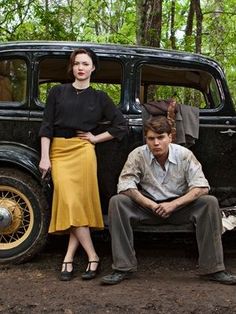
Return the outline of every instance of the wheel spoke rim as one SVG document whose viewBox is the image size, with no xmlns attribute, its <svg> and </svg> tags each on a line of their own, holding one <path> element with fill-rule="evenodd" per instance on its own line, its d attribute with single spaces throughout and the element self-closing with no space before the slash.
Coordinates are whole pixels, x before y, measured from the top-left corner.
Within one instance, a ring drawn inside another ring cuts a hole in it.
<svg viewBox="0 0 236 314">
<path fill-rule="evenodd" d="M 4 229 L 0 230 L 0 249 L 4 250 L 11 249 L 18 246 L 28 238 L 32 230 L 34 222 L 34 218 L 33 211 L 31 204 L 27 197 L 17 189 L 9 186 L 0 186 L 0 205 L 6 208 L 12 214 L 13 220 L 12 224 L 8 227 Z"/>
</svg>

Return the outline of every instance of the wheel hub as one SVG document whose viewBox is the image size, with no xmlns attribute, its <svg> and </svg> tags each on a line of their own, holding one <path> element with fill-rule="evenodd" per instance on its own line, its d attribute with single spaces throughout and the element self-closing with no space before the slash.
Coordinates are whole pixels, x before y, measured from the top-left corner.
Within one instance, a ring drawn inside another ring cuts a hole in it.
<svg viewBox="0 0 236 314">
<path fill-rule="evenodd" d="M 8 209 L 4 207 L 0 207 L 0 230 L 7 228 L 11 225 L 12 221 L 12 217 L 11 213 Z"/>
<path fill-rule="evenodd" d="M 14 200 L 10 199 L 2 199 L 0 203 L 0 230 L 1 234 L 5 234 L 6 235 L 15 232 L 19 227 L 21 223 L 22 217 L 21 209 L 19 205 Z"/>
</svg>

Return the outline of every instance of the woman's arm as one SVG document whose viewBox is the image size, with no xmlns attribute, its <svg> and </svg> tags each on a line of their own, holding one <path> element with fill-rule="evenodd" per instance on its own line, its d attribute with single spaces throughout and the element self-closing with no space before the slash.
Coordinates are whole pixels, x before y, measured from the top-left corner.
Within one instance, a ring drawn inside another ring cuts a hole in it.
<svg viewBox="0 0 236 314">
<path fill-rule="evenodd" d="M 93 144 L 104 142 L 110 140 L 114 138 L 114 136 L 113 136 L 108 132 L 107 131 L 99 134 L 98 135 L 94 135 L 90 132 L 82 132 L 78 131 L 77 134 L 78 137 L 82 139 L 90 141 Z"/>
<path fill-rule="evenodd" d="M 51 140 L 49 138 L 45 137 L 41 137 L 41 157 L 39 165 L 39 168 L 42 174 L 42 178 L 44 178 L 47 172 L 51 170 L 51 164 L 49 154 L 50 144 Z"/>
<path fill-rule="evenodd" d="M 122 113 L 115 105 L 113 101 L 106 93 L 102 92 L 101 95 L 101 102 L 103 103 L 104 111 L 104 116 L 107 120 L 111 122 L 107 129 L 108 133 L 119 140 L 123 140 L 122 139 L 128 131 L 127 124 L 127 123 Z"/>
</svg>

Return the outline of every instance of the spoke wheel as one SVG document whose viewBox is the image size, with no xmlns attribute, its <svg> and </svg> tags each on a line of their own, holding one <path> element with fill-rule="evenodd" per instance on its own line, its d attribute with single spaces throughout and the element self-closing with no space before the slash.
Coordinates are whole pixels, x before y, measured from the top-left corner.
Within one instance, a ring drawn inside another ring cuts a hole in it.
<svg viewBox="0 0 236 314">
<path fill-rule="evenodd" d="M 1 234 L 0 235 L 0 250 L 6 248 L 10 249 L 16 247 L 26 239 L 29 235 L 32 230 L 34 219 L 33 210 L 31 205 L 28 199 L 21 192 L 14 188 L 7 186 L 0 186 L 0 208 L 4 208 L 10 213 L 11 217 L 11 223 L 9 226 L 0 229 Z"/>
<path fill-rule="evenodd" d="M 31 176 L 15 169 L 0 169 L 0 263 L 13 262 L 15 263 L 25 261 L 33 257 L 43 246 L 46 240 L 48 224 L 48 216 L 47 204 L 44 195 L 40 186 Z"/>
</svg>

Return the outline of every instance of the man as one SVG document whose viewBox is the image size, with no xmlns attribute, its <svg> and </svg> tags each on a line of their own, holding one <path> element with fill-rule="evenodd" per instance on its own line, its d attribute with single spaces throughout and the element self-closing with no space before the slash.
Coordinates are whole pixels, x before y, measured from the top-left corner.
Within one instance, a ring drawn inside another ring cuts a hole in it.
<svg viewBox="0 0 236 314">
<path fill-rule="evenodd" d="M 116 284 L 131 277 L 132 273 L 137 270 L 137 262 L 133 242 L 133 233 L 132 226 L 139 223 L 148 224 L 182 224 L 190 222 L 196 227 L 196 235 L 199 252 L 199 271 L 203 278 L 226 284 L 236 284 L 236 277 L 225 272 L 221 237 L 222 231 L 222 219 L 217 199 L 213 196 L 208 195 L 209 185 L 202 171 L 202 167 L 191 151 L 184 147 L 172 143 L 171 129 L 167 119 L 163 116 L 149 119 L 144 126 L 144 132 L 147 144 L 133 150 L 129 155 L 120 176 L 118 186 L 118 194 L 111 198 L 109 206 L 109 226 L 112 240 L 113 272 L 102 278 L 102 284 Z"/>
</svg>

